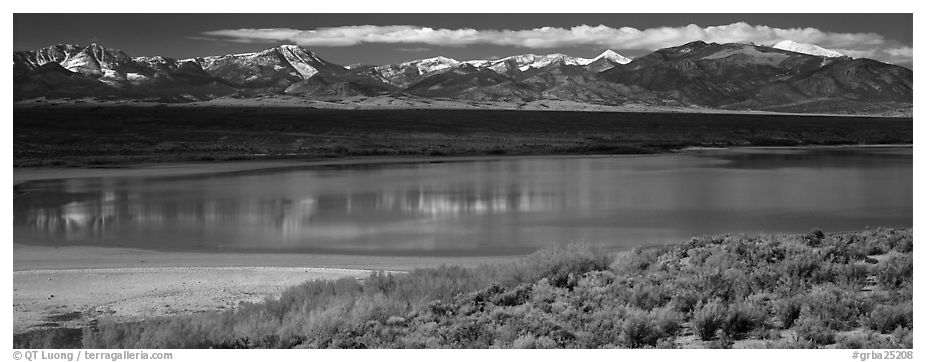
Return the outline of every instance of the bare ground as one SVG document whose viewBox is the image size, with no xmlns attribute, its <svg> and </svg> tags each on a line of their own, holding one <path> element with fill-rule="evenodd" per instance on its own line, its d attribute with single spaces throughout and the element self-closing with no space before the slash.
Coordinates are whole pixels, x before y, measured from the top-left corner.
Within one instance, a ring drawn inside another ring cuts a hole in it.
<svg viewBox="0 0 926 362">
<path fill-rule="evenodd" d="M 100 318 L 110 318 L 120 321 L 133 321 L 154 317 L 187 314 L 233 308 L 242 302 L 256 302 L 268 297 L 277 297 L 286 288 L 310 280 L 348 278 L 362 279 L 375 270 L 398 272 L 444 264 L 473 265 L 503 261 L 507 258 L 449 258 L 385 257 L 338 255 L 261 254 L 166 252 L 133 249 L 74 246 L 68 247 L 31 246 L 14 244 L 13 297 L 14 333 L 49 327 L 83 327 Z"/>
</svg>

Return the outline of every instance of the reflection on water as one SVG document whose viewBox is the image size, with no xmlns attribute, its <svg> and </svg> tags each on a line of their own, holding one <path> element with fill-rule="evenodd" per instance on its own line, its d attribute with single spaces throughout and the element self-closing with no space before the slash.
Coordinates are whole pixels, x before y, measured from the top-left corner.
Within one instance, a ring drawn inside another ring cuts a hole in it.
<svg viewBox="0 0 926 362">
<path fill-rule="evenodd" d="M 679 241 L 703 233 L 738 232 L 794 232 L 819 227 L 829 230 L 859 229 L 868 226 L 912 226 L 912 150 L 806 151 L 781 150 L 715 151 L 693 154 L 635 157 L 537 158 L 494 161 L 295 168 L 188 177 L 75 179 L 26 183 L 16 189 L 23 193 L 14 198 L 14 235 L 17 243 L 113 245 L 160 249 L 240 250 L 396 254 L 498 254 L 527 252 L 552 243 L 582 241 L 623 247 Z"/>
</svg>

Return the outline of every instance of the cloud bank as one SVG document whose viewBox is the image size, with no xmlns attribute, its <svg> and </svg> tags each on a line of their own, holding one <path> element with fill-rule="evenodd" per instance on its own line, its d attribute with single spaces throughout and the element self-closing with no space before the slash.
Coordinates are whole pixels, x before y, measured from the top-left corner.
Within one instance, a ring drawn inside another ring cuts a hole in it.
<svg viewBox="0 0 926 362">
<path fill-rule="evenodd" d="M 577 46 L 592 46 L 620 51 L 635 50 L 654 50 L 678 45 L 697 40 L 721 43 L 752 43 L 770 45 L 785 40 L 815 44 L 850 56 L 869 58 L 900 64 L 912 63 L 912 48 L 874 33 L 842 33 L 826 32 L 816 28 L 778 28 L 740 22 L 727 25 L 702 27 L 694 24 L 681 27 L 660 27 L 644 29 L 625 27 L 615 28 L 602 25 L 595 26 L 581 25 L 569 28 L 551 27 L 517 30 L 443 29 L 406 25 L 377 26 L 369 25 L 328 27 L 306 30 L 284 28 L 232 29 L 209 31 L 201 34 L 216 39 L 237 42 L 290 42 L 305 46 L 351 46 L 366 43 L 395 44 L 421 44 L 439 46 L 461 46 L 484 44 L 538 49 Z"/>
</svg>

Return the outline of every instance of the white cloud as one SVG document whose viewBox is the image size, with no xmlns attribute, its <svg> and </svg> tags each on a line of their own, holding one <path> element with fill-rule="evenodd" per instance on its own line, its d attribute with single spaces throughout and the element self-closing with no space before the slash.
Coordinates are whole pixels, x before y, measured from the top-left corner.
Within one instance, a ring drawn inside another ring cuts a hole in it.
<svg viewBox="0 0 926 362">
<path fill-rule="evenodd" d="M 643 29 L 628 27 L 614 28 L 602 25 L 595 26 L 581 25 L 569 28 L 547 27 L 519 30 L 478 30 L 470 28 L 454 29 L 439 29 L 407 25 L 375 26 L 371 25 L 328 27 L 306 30 L 281 28 L 261 29 L 230 29 L 205 32 L 203 35 L 236 42 L 291 42 L 304 46 L 350 46 L 365 43 L 404 44 L 424 44 L 440 46 L 460 46 L 483 44 L 541 49 L 574 46 L 593 46 L 620 50 L 654 50 L 678 45 L 697 40 L 721 43 L 753 43 L 769 45 L 785 40 L 814 44 L 849 54 L 869 54 L 876 59 L 896 63 L 912 62 L 912 48 L 874 33 L 833 33 L 810 27 L 804 28 L 778 28 L 739 22 L 727 25 L 702 27 L 694 24 L 681 27 L 662 27 Z"/>
<path fill-rule="evenodd" d="M 913 55 L 913 51 L 912 47 L 905 46 L 905 47 L 884 49 L 884 51 L 892 56 L 896 56 L 898 57 L 902 56 L 911 57 L 911 59 Z"/>
</svg>

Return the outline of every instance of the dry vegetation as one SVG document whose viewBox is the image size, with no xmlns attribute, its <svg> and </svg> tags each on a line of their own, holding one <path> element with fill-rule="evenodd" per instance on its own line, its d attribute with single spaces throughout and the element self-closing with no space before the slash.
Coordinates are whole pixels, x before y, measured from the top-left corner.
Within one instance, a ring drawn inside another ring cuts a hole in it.
<svg viewBox="0 0 926 362">
<path fill-rule="evenodd" d="M 383 156 L 431 156 L 565 154 L 632 154 L 664 152 L 689 146 L 780 146 L 890 144 L 913 144 L 912 118 L 904 118 L 730 114 L 638 113 L 481 110 L 341 110 L 305 107 L 109 106 L 62 106 L 14 106 L 14 166 L 100 166 L 149 162 L 212 161 L 273 158 L 308 159 L 328 157 Z"/>
<path fill-rule="evenodd" d="M 13 337 L 17 348 L 81 346 L 87 348 L 695 348 L 912 348 L 912 231 L 905 228 L 824 235 L 819 229 L 804 235 L 731 235 L 698 237 L 679 245 L 609 254 L 583 244 L 543 250 L 512 264 L 474 268 L 448 267 L 418 270 L 402 275 L 375 273 L 361 282 L 353 279 L 308 282 L 288 289 L 280 298 L 253 304 L 242 304 L 236 310 L 127 323 L 100 322 L 81 331 L 80 339 L 61 331 L 39 331 Z"/>
</svg>

